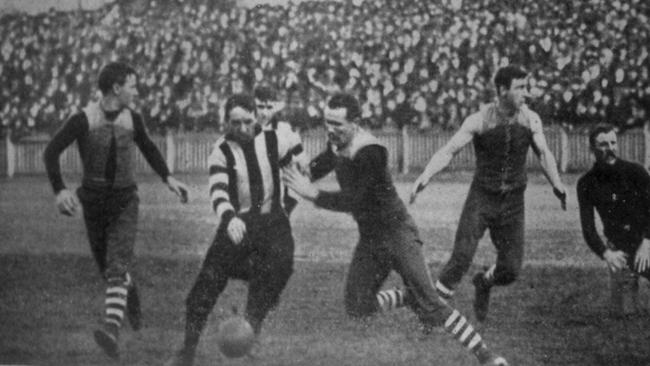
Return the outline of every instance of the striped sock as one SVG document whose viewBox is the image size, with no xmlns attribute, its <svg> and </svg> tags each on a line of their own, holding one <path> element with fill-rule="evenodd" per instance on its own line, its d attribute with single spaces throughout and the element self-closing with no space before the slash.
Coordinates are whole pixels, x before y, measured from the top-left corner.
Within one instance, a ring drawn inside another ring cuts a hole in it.
<svg viewBox="0 0 650 366">
<path fill-rule="evenodd" d="M 379 308 L 384 312 L 394 310 L 401 307 L 405 305 L 404 294 L 402 290 L 396 289 L 391 289 L 378 292 L 376 296 Z"/>
<path fill-rule="evenodd" d="M 458 310 L 454 309 L 451 315 L 447 319 L 444 324 L 444 329 L 449 333 L 465 347 L 476 355 L 480 363 L 487 362 L 491 356 L 491 353 L 483 341 L 481 336 L 467 320 L 465 317 L 460 314 Z"/>
<path fill-rule="evenodd" d="M 106 291 L 105 308 L 105 324 L 120 328 L 123 320 L 126 307 L 126 301 L 128 292 L 127 285 L 122 281 L 117 282 L 113 281 L 109 281 L 109 285 Z"/>
<path fill-rule="evenodd" d="M 454 294 L 454 291 L 445 285 L 439 280 L 437 280 L 435 284 L 435 287 L 438 294 L 443 300 L 448 300 L 452 298 Z"/>
</svg>

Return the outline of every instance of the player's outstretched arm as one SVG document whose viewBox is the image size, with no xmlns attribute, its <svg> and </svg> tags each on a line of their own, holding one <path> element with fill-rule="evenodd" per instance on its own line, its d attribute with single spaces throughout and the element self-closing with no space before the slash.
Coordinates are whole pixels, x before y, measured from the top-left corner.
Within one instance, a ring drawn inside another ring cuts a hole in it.
<svg viewBox="0 0 650 366">
<path fill-rule="evenodd" d="M 474 135 L 479 131 L 480 125 L 480 120 L 477 113 L 468 117 L 463 123 L 461 127 L 444 146 L 433 155 L 422 173 L 415 181 L 412 186 L 409 201 L 410 205 L 414 202 L 418 193 L 422 191 L 430 181 L 433 176 L 448 166 L 455 154 L 473 139 Z"/>
<path fill-rule="evenodd" d="M 553 188 L 553 192 L 560 201 L 562 209 L 566 211 L 566 205 L 568 194 L 566 188 L 562 182 L 557 168 L 557 164 L 552 152 L 549 149 L 543 130 L 541 120 L 536 114 L 531 121 L 531 129 L 533 136 L 533 150 L 538 157 L 541 165 L 543 173 Z"/>
<path fill-rule="evenodd" d="M 189 191 L 186 185 L 172 177 L 165 161 L 160 151 L 150 138 L 147 132 L 141 115 L 137 113 L 132 113 L 134 128 L 134 140 L 136 144 L 148 163 L 152 168 L 163 180 L 167 185 L 169 189 L 177 195 L 182 203 L 186 203 L 188 200 L 188 193 Z"/>
</svg>

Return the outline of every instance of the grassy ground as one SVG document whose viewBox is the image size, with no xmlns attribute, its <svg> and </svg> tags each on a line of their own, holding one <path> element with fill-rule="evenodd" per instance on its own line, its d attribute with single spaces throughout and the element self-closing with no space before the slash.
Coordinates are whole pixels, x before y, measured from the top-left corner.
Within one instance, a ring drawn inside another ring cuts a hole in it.
<svg viewBox="0 0 650 366">
<path fill-rule="evenodd" d="M 194 196 L 188 205 L 179 205 L 156 179 L 148 176 L 140 186 L 141 206 L 135 275 L 141 286 L 146 326 L 139 332 L 123 331 L 121 360 L 115 364 L 102 354 L 92 340 L 92 332 L 101 315 L 103 285 L 89 255 L 81 217 L 65 218 L 56 214 L 50 189 L 43 177 L 24 177 L 0 182 L 0 364 L 63 365 L 160 365 L 182 340 L 184 299 L 199 269 L 201 257 L 214 233 L 202 176 L 181 177 L 192 184 Z M 514 365 L 650 365 L 649 316 L 615 320 L 607 316 L 607 275 L 602 263 L 589 251 L 581 238 L 575 196 L 570 200 L 568 212 L 563 212 L 542 179 L 533 175 L 527 194 L 527 255 L 522 277 L 515 285 L 495 290 L 489 320 L 480 328 L 491 346 L 503 353 Z M 271 314 L 265 326 L 257 359 L 224 360 L 214 348 L 217 321 L 242 304 L 246 288 L 238 281 L 229 286 L 214 310 L 200 347 L 197 365 L 435 365 L 448 366 L 476 364 L 471 357 L 443 333 L 421 336 L 416 320 L 407 309 L 363 323 L 348 321 L 342 309 L 342 289 L 347 264 L 357 237 L 355 227 L 348 216 L 314 209 L 310 204 L 301 203 L 292 218 L 298 263 L 278 309 Z M 420 228 L 427 256 L 434 276 L 448 256 L 469 180 L 466 174 L 446 175 L 428 188 L 410 209 Z M 465 280 L 453 302 L 464 314 L 471 315 L 472 286 Z M 477 267 L 495 260 L 491 243 L 484 237 L 475 260 Z M 397 185 L 402 197 L 407 197 L 409 178 Z M 576 176 L 565 177 L 574 192 Z M 387 286 L 400 283 L 397 278 L 391 278 Z"/>
</svg>

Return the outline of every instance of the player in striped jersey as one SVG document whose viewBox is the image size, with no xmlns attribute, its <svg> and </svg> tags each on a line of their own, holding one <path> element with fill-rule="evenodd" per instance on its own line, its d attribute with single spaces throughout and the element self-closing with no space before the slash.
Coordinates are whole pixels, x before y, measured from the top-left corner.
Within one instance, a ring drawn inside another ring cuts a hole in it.
<svg viewBox="0 0 650 366">
<path fill-rule="evenodd" d="M 359 127 L 361 109 L 355 97 L 347 94 L 336 94 L 329 100 L 324 113 L 330 145 L 326 151 L 315 158 L 310 165 L 312 178 L 320 179 L 334 169 L 341 191 L 333 192 L 321 191 L 305 176 L 296 169 L 289 167 L 284 172 L 285 181 L 290 188 L 319 207 L 332 210 L 351 213 L 358 225 L 360 238 L 349 268 L 345 289 L 345 304 L 348 314 L 355 317 L 365 317 L 379 311 L 384 311 L 406 305 L 413 309 L 426 329 L 442 327 L 475 355 L 480 363 L 486 365 L 508 365 L 504 359 L 493 354 L 487 347 L 479 334 L 466 318 L 439 298 L 433 285 L 422 251 L 422 244 L 415 224 L 395 189 L 387 165 L 388 152 L 373 135 Z M 407 291 L 395 289 L 379 291 L 392 269 L 402 276 Z"/>
<path fill-rule="evenodd" d="M 269 87 L 262 86 L 255 89 L 254 94 L 258 118 L 258 122 L 262 130 L 279 130 L 281 131 L 292 130 L 293 128 L 289 122 L 283 120 L 281 102 L 277 96 L 277 92 Z M 298 202 L 295 198 L 290 195 L 288 188 L 285 187 L 283 194 L 284 205 L 286 212 L 290 215 L 293 210 L 296 206 Z M 294 160 L 301 171 L 307 172 L 309 162 L 305 152 L 301 151 L 295 154 Z"/>
<path fill-rule="evenodd" d="M 289 219 L 282 203 L 282 183 L 280 179 L 280 169 L 287 164 L 291 164 L 294 156 L 303 150 L 299 136 L 290 130 L 257 131 L 256 108 L 253 97 L 241 94 L 230 96 L 225 105 L 225 118 L 229 132 L 217 141 L 209 158 L 209 170 L 210 200 L 217 219 L 217 233 L 208 251 L 198 277 L 187 298 L 185 337 L 183 347 L 170 361 L 169 365 L 192 365 L 201 332 L 214 305 L 230 279 L 241 279 L 248 282 L 248 294 L 245 315 L 257 335 L 268 312 L 278 303 L 280 295 L 292 273 L 293 267 L 294 244 Z"/>
</svg>

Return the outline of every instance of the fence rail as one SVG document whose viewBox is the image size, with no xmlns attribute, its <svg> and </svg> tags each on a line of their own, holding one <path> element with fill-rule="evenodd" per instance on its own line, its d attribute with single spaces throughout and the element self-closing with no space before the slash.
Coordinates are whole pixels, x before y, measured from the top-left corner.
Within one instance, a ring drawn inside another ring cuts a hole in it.
<svg viewBox="0 0 650 366">
<path fill-rule="evenodd" d="M 380 142 L 389 149 L 389 167 L 393 170 L 405 173 L 421 170 L 434 152 L 441 148 L 451 137 L 454 132 L 416 132 L 397 131 L 375 133 Z M 171 169 L 180 173 L 206 172 L 208 157 L 219 134 L 174 134 L 166 136 L 153 136 L 152 139 L 163 155 Z M 547 142 L 557 161 L 561 171 L 580 171 L 588 169 L 593 163 L 593 159 L 588 142 L 587 132 L 567 132 L 560 128 L 551 127 L 544 130 Z M 0 143 L 0 176 L 12 176 L 16 174 L 42 174 L 45 170 L 42 158 L 47 141 L 32 141 L 13 144 L 7 139 Z M 647 132 L 642 129 L 634 129 L 619 135 L 619 154 L 622 158 L 640 163 L 648 167 L 650 152 L 646 151 Z M 325 148 L 327 136 L 324 130 L 315 130 L 303 134 L 303 145 L 307 154 L 312 157 L 316 155 Z M 449 170 L 468 170 L 474 168 L 474 150 L 471 142 L 459 152 L 451 161 Z M 60 161 L 62 172 L 73 173 L 81 171 L 81 163 L 76 145 L 69 147 L 61 156 Z M 152 172 L 141 153 L 136 152 L 136 170 L 139 174 Z M 527 158 L 529 169 L 539 169 L 539 164 L 531 150 Z"/>
</svg>

